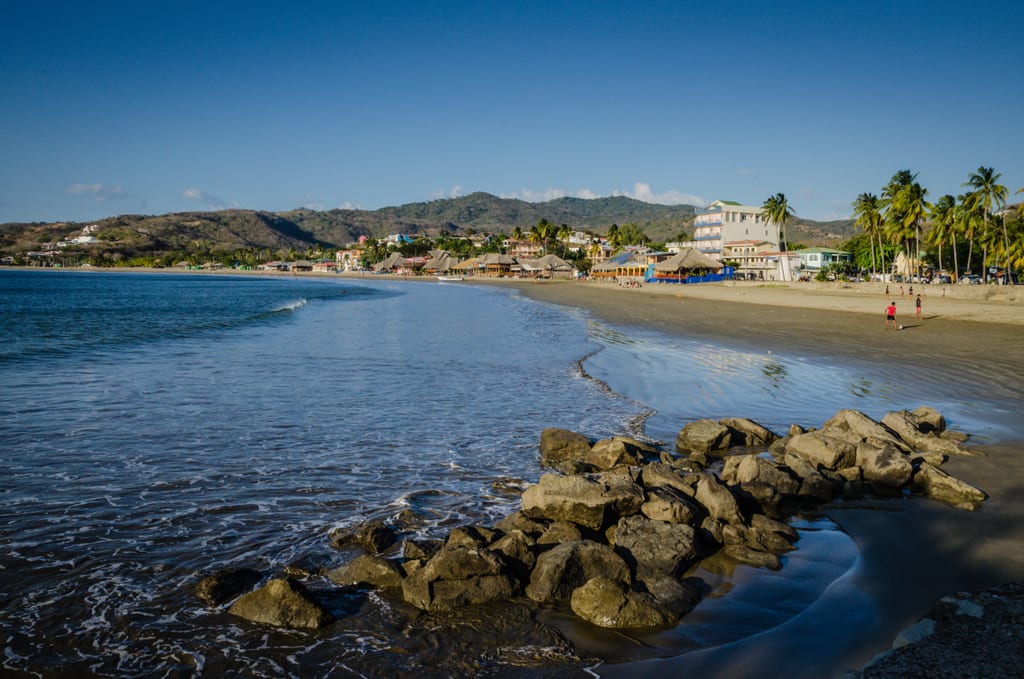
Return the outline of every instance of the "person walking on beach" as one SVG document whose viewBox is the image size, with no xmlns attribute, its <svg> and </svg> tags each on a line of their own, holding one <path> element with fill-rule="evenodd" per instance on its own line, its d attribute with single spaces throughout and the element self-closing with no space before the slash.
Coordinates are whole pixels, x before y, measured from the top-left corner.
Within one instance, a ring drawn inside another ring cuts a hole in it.
<svg viewBox="0 0 1024 679">
<path fill-rule="evenodd" d="M 899 329 L 896 323 L 895 315 L 896 313 L 896 308 L 895 301 L 892 301 L 886 309 L 886 320 L 882 330 L 888 329 L 890 322 L 893 328 L 898 330 Z"/>
<path fill-rule="evenodd" d="M 916 318 L 919 320 L 921 319 L 922 307 L 922 301 L 921 296 L 922 295 L 918 294 L 915 301 Z"/>
</svg>

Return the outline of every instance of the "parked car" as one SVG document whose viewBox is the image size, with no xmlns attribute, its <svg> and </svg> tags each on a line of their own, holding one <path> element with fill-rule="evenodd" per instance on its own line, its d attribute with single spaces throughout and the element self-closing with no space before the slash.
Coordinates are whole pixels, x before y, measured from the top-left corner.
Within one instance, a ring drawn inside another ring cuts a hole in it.
<svg viewBox="0 0 1024 679">
<path fill-rule="evenodd" d="M 960 284 L 981 284 L 982 282 L 980 275 L 965 275 L 960 278 L 959 281 Z"/>
</svg>

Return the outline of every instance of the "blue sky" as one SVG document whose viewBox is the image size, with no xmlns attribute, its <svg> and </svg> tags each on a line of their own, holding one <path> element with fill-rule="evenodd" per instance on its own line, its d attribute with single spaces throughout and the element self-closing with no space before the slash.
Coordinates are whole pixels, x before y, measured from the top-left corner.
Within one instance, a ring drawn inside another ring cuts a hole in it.
<svg viewBox="0 0 1024 679">
<path fill-rule="evenodd" d="M 113 215 L 238 207 L 279 211 L 300 207 L 369 209 L 481 192 L 535 201 L 563 195 L 586 197 L 625 195 L 653 202 L 702 204 L 719 198 L 757 204 L 782 191 L 798 216 L 820 220 L 846 218 L 858 193 L 878 191 L 898 169 L 912 169 L 933 200 L 944 193 L 957 194 L 969 173 L 983 165 L 994 167 L 1012 193 L 1024 185 L 1024 54 L 1017 35 L 1024 22 L 1022 3 L 976 2 L 515 2 L 62 2 L 10 0 L 0 11 L 0 221 L 86 221 Z"/>
</svg>

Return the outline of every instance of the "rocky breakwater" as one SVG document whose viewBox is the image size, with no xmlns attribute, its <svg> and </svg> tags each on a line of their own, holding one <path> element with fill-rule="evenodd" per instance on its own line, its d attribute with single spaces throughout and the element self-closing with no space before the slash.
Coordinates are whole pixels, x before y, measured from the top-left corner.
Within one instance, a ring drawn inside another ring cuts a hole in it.
<svg viewBox="0 0 1024 679">
<path fill-rule="evenodd" d="M 701 560 L 717 553 L 737 562 L 772 569 L 781 568 L 780 556 L 795 548 L 799 535 L 785 520 L 797 509 L 870 493 L 889 495 L 916 493 L 965 509 L 976 509 L 985 494 L 940 469 L 947 456 L 970 454 L 963 435 L 946 430 L 943 416 L 930 408 L 889 413 L 879 422 L 855 410 L 842 410 L 815 431 L 793 425 L 783 437 L 748 419 L 698 420 L 680 430 L 673 452 L 627 436 L 594 441 L 582 434 L 561 429 L 546 429 L 540 439 L 541 462 L 552 469 L 522 493 L 520 510 L 491 526 L 459 526 L 442 540 L 403 539 L 401 522 L 369 524 L 331 536 L 336 545 L 358 545 L 363 552 L 340 566 L 319 572 L 336 586 L 377 589 L 420 610 L 434 612 L 502 601 L 570 607 L 578 617 L 605 628 L 653 628 L 673 625 L 697 604 L 706 588 L 699 579 L 687 576 Z M 289 627 L 320 627 L 331 623 L 332 615 L 300 581 L 278 576 L 252 592 L 259 576 L 245 569 L 219 572 L 200 582 L 197 591 L 211 605 L 237 598 L 228 612 L 254 621 Z"/>
</svg>

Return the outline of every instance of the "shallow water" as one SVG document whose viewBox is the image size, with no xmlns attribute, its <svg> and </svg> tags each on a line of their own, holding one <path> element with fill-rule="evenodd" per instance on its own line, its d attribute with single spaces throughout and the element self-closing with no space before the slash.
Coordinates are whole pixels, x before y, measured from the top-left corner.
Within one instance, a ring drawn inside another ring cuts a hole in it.
<svg viewBox="0 0 1024 679">
<path fill-rule="evenodd" d="M 768 356 L 596 323 L 583 316 L 486 287 L 354 280 L 0 271 L 0 303 L 5 319 L 0 357 L 0 587 L 4 670 L 9 673 L 114 675 L 391 676 L 444 674 L 451 666 L 467 674 L 584 674 L 598 662 L 666 656 L 744 638 L 796 618 L 857 564 L 854 543 L 821 516 L 803 518 L 801 543 L 778 574 L 745 568 L 700 571 L 712 593 L 677 629 L 639 636 L 603 633 L 549 609 L 541 617 L 578 646 L 574 649 L 516 606 L 502 607 L 500 615 L 437 620 L 378 594 L 336 590 L 315 579 L 310 583 L 340 619 L 322 633 L 262 629 L 201 605 L 189 592 L 200 576 L 219 567 L 246 566 L 279 575 L 286 565 L 335 566 L 349 557 L 326 546 L 330 530 L 412 511 L 417 536 L 440 536 L 456 525 L 492 522 L 516 508 L 519 495 L 502 490 L 536 480 L 538 432 L 546 426 L 568 427 L 598 438 L 633 430 L 647 415 L 646 434 L 671 443 L 682 424 L 697 417 L 748 416 L 779 430 L 793 421 L 817 425 L 841 407 L 855 406 L 873 415 L 901 406 L 927 381 L 895 382 L 855 364 L 822 366 L 797 356 Z M 955 401 L 923 400 L 946 411 L 956 425 L 997 436 L 999 427 Z"/>
</svg>

